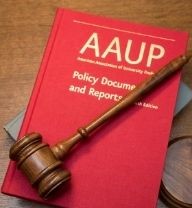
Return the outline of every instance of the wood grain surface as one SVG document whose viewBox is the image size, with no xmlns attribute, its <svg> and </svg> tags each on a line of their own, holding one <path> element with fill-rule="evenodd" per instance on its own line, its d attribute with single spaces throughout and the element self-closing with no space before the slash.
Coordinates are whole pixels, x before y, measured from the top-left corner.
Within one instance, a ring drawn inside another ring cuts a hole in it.
<svg viewBox="0 0 192 208">
<path fill-rule="evenodd" d="M 80 0 L 76 1 L 64 0 L 0 0 L 0 162 L 1 166 L 0 171 L 0 184 L 1 186 L 8 164 L 8 152 L 10 147 L 13 142 L 3 131 L 3 125 L 12 118 L 26 106 L 30 95 L 37 71 L 39 67 L 43 52 L 55 13 L 57 7 L 64 7 L 99 15 L 148 24 L 180 30 L 188 31 L 190 35 L 189 45 L 188 49 L 192 49 L 192 2 L 188 0 L 164 0 L 160 1 L 150 0 L 137 0 L 133 1 L 129 0 L 113 0 L 109 1 L 105 0 L 90 1 Z M 170 168 L 171 171 L 165 171 L 169 176 L 164 178 L 171 178 L 171 180 L 166 180 L 166 183 L 170 183 L 171 190 L 176 193 L 178 197 L 185 199 L 192 203 L 192 190 L 186 186 L 192 183 L 192 171 L 189 167 L 184 165 L 183 158 L 187 158 L 190 162 L 192 159 L 192 142 L 185 143 L 186 151 L 179 146 L 182 150 L 179 157 L 170 156 L 167 163 L 166 170 Z M 173 137 L 188 134 L 192 134 L 192 102 L 174 119 L 171 136 Z M 15 208 L 25 207 L 29 208 L 34 206 L 39 208 L 48 207 L 19 199 L 0 194 L 0 207 Z M 185 68 L 182 79 L 192 88 L 192 61 Z M 173 178 L 178 176 L 178 174 L 171 174 L 182 169 L 182 174 L 188 173 L 188 180 L 181 179 L 180 187 L 173 182 L 177 180 Z M 160 208 L 166 207 L 159 199 L 157 207 Z M 172 164 L 180 164 L 179 170 L 177 165 Z M 186 191 L 181 191 L 184 186 Z M 175 153 L 179 150 L 176 148 Z"/>
</svg>

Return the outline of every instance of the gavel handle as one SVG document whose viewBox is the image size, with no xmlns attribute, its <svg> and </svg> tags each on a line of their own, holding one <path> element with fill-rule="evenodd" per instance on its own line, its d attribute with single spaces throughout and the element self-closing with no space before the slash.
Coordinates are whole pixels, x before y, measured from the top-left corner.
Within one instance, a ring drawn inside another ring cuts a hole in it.
<svg viewBox="0 0 192 208">
<path fill-rule="evenodd" d="M 54 146 L 51 148 L 54 154 L 58 159 L 62 160 L 69 151 L 78 143 L 83 139 L 87 137 L 91 133 L 108 121 L 110 119 L 119 113 L 139 100 L 146 94 L 150 91 L 160 83 L 175 72 L 182 68 L 190 59 L 192 55 L 191 53 L 187 53 L 189 54 L 179 56 L 179 57 L 175 59 L 159 70 L 158 72 L 151 76 L 139 85 L 133 90 L 130 92 L 113 106 L 106 111 L 88 124 L 88 125 L 82 128 L 79 128 L 76 133 L 69 138 L 62 141 L 58 143 Z"/>
</svg>

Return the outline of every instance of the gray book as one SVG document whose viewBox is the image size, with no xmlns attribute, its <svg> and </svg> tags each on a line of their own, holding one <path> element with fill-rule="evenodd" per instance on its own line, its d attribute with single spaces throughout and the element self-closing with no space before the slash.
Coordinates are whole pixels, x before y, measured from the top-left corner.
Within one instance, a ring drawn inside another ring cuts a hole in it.
<svg viewBox="0 0 192 208">
<path fill-rule="evenodd" d="M 18 137 L 18 136 L 20 129 L 21 126 L 24 118 L 25 112 L 25 110 L 23 110 L 18 114 L 10 121 L 3 127 L 7 134 L 12 138 L 16 140 Z"/>
<path fill-rule="evenodd" d="M 175 109 L 174 116 L 178 114 L 192 99 L 192 91 L 187 85 L 182 82 L 181 81 L 179 91 L 178 93 L 176 105 Z M 13 119 L 7 123 L 4 127 L 4 129 L 10 137 L 16 140 L 18 136 L 20 128 L 22 124 L 25 112 L 25 110 L 23 110 Z"/>
</svg>

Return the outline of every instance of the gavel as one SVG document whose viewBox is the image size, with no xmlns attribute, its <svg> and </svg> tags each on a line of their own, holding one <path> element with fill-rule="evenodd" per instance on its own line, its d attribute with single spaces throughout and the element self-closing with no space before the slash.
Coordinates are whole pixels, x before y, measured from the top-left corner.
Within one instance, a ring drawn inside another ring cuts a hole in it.
<svg viewBox="0 0 192 208">
<path fill-rule="evenodd" d="M 58 189 L 69 180 L 70 180 L 71 176 L 70 172 L 61 168 L 62 159 L 81 141 L 87 139 L 88 136 L 109 121 L 110 119 L 129 107 L 139 100 L 150 91 L 160 83 L 183 67 L 189 60 L 192 56 L 192 53 L 189 52 L 173 60 L 162 68 L 156 73 L 148 78 L 125 96 L 119 101 L 109 109 L 88 124 L 84 127 L 78 129 L 77 132 L 67 139 L 64 140 L 51 147 L 47 144 L 42 142 L 42 136 L 38 133 L 30 133 L 26 135 L 20 139 L 11 147 L 9 156 L 11 160 L 17 161 L 17 167 L 26 175 L 30 182 L 33 186 L 37 187 L 39 195 L 43 198 L 49 197 L 54 191 Z"/>
</svg>

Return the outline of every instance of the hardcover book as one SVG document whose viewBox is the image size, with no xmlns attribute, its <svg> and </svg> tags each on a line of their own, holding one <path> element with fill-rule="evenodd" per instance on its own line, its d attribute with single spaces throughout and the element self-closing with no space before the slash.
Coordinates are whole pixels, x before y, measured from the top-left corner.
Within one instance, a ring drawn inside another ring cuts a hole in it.
<svg viewBox="0 0 192 208">
<path fill-rule="evenodd" d="M 26 112 L 19 136 L 21 137 L 28 132 L 40 132 L 45 142 L 53 145 L 63 138 L 67 138 L 76 131 L 78 127 L 84 126 L 134 88 L 142 81 L 153 74 L 172 59 L 184 53 L 187 45 L 188 33 L 137 24 L 95 16 L 63 9 L 58 9 L 57 13 L 32 94 Z M 180 77 L 179 72 L 156 89 L 145 98 L 137 102 L 134 106 L 123 113 L 95 134 L 85 142 L 77 147 L 73 153 L 64 161 L 63 166 L 71 171 L 72 178 L 69 186 L 56 197 L 45 201 L 38 196 L 25 177 L 16 167 L 15 162 L 10 162 L 1 191 L 6 194 L 62 207 L 89 208 L 107 207 L 114 208 L 118 207 L 143 208 L 154 208 L 156 204 L 171 125 Z"/>
</svg>

